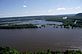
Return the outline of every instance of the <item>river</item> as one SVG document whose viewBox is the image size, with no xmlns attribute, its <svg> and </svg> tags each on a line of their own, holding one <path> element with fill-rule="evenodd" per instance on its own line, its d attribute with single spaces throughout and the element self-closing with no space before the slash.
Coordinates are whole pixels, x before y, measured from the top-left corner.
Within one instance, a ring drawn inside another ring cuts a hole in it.
<svg viewBox="0 0 82 54">
<path fill-rule="evenodd" d="M 24 51 L 24 50 L 35 51 L 39 49 L 43 49 L 44 50 L 50 48 L 52 50 L 56 50 L 54 49 L 60 50 L 64 50 L 70 48 L 77 48 L 82 49 L 82 29 L 77 28 L 75 29 L 70 29 L 62 28 L 58 28 L 46 27 L 48 28 L 43 28 L 29 29 L 12 29 L 6 30 L 8 29 L 4 30 L 6 29 L 0 29 L 0 46 L 8 46 L 16 48 L 19 50 Z"/>
</svg>

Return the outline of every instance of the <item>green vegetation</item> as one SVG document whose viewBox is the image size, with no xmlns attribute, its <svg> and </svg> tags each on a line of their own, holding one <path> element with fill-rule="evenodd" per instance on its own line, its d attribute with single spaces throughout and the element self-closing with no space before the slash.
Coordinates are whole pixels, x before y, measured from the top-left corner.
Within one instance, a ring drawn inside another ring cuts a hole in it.
<svg viewBox="0 0 82 54">
<path fill-rule="evenodd" d="M 76 27 L 82 28 L 82 13 L 78 14 L 77 14 L 73 16 L 70 15 L 65 17 L 67 17 L 67 19 L 62 19 L 66 16 L 64 15 L 65 16 L 61 15 L 63 16 L 58 16 L 51 18 L 46 18 L 47 21 L 54 21 L 63 22 L 63 25 L 61 25 L 65 27 L 63 28 L 71 28 L 69 27 L 74 28 L 78 28 Z M 76 23 L 75 24 L 75 22 L 76 22 Z"/>
<path fill-rule="evenodd" d="M 82 28 L 82 22 L 81 24 L 82 21 L 80 19 L 76 21 L 78 22 L 75 23 L 76 20 L 74 19 L 65 19 L 67 20 L 63 21 L 63 26 L 65 27 L 69 27 L 69 26 L 73 28 L 78 28 L 76 27 Z M 79 22 L 79 20 L 80 20 L 80 21 Z"/>
<path fill-rule="evenodd" d="M 47 18 L 46 21 L 53 21 L 62 22 L 64 20 L 61 18 Z"/>
<path fill-rule="evenodd" d="M 4 47 L 0 47 L 0 54 L 82 54 L 82 52 L 79 50 L 72 50 L 60 51 L 51 51 L 49 48 L 47 51 L 39 50 L 41 51 L 32 52 L 28 51 L 24 52 L 20 52 L 17 50 L 13 48 L 6 47 L 2 48 Z"/>
<path fill-rule="evenodd" d="M 20 54 L 18 50 L 17 52 L 17 50 L 13 48 L 13 49 L 8 47 L 2 48 L 4 47 L 0 47 L 0 54 Z"/>
<path fill-rule="evenodd" d="M 35 25 L 31 24 L 24 24 L 15 25 L 11 24 L 11 25 L 4 26 L 6 25 L 0 26 L 0 29 L 19 29 L 30 28 L 39 28 Z"/>
</svg>

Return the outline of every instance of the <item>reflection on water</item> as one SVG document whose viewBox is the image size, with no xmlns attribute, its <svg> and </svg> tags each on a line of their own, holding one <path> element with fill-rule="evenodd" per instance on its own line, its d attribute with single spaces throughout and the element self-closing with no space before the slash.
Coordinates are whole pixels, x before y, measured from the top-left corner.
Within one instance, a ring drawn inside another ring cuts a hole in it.
<svg viewBox="0 0 82 54">
<path fill-rule="evenodd" d="M 1 29 L 0 32 L 0 46 L 3 46 L 1 45 L 5 46 L 9 46 L 14 47 L 20 50 L 33 50 L 31 51 L 35 50 L 40 49 L 45 49 L 49 48 L 54 49 L 60 49 L 64 50 L 68 48 L 80 48 L 81 50 L 82 46 L 82 29 L 72 29 L 58 28 L 50 28 L 46 27 L 48 28 L 44 28 L 32 29 L 16 29 L 12 30 L 14 29 L 7 30 Z"/>
</svg>

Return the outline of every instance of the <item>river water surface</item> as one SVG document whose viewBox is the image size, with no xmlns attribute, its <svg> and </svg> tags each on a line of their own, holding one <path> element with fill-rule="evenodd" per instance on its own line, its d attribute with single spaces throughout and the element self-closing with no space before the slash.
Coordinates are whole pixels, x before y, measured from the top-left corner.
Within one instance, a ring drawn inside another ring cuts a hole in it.
<svg viewBox="0 0 82 54">
<path fill-rule="evenodd" d="M 82 29 L 72 29 L 58 28 L 46 27 L 48 28 L 44 28 L 32 29 L 11 29 L 7 30 L 3 29 L 0 29 L 0 46 L 8 46 L 16 48 L 20 50 L 28 50 L 32 51 L 40 49 L 48 49 L 49 48 L 53 50 L 56 49 L 64 50 L 70 48 L 77 48 L 82 49 Z"/>
</svg>

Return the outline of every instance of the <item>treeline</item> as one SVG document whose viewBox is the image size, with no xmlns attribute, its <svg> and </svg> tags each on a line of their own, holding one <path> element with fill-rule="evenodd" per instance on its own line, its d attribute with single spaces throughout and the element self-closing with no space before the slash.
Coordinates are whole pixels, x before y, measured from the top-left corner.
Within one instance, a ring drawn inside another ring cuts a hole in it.
<svg viewBox="0 0 82 54">
<path fill-rule="evenodd" d="M 13 48 L 5 47 L 0 47 L 0 54 L 82 54 L 82 52 L 79 50 L 67 50 L 63 52 L 64 51 L 52 51 L 49 49 L 45 51 L 39 50 L 41 51 L 33 52 L 28 51 L 24 52 L 21 52 Z"/>
<path fill-rule="evenodd" d="M 0 29 L 19 29 L 30 28 L 38 28 L 36 25 L 32 24 L 22 24 L 16 25 L 18 24 L 12 25 L 14 24 L 10 25 L 4 26 L 6 25 L 0 26 Z"/>
</svg>

